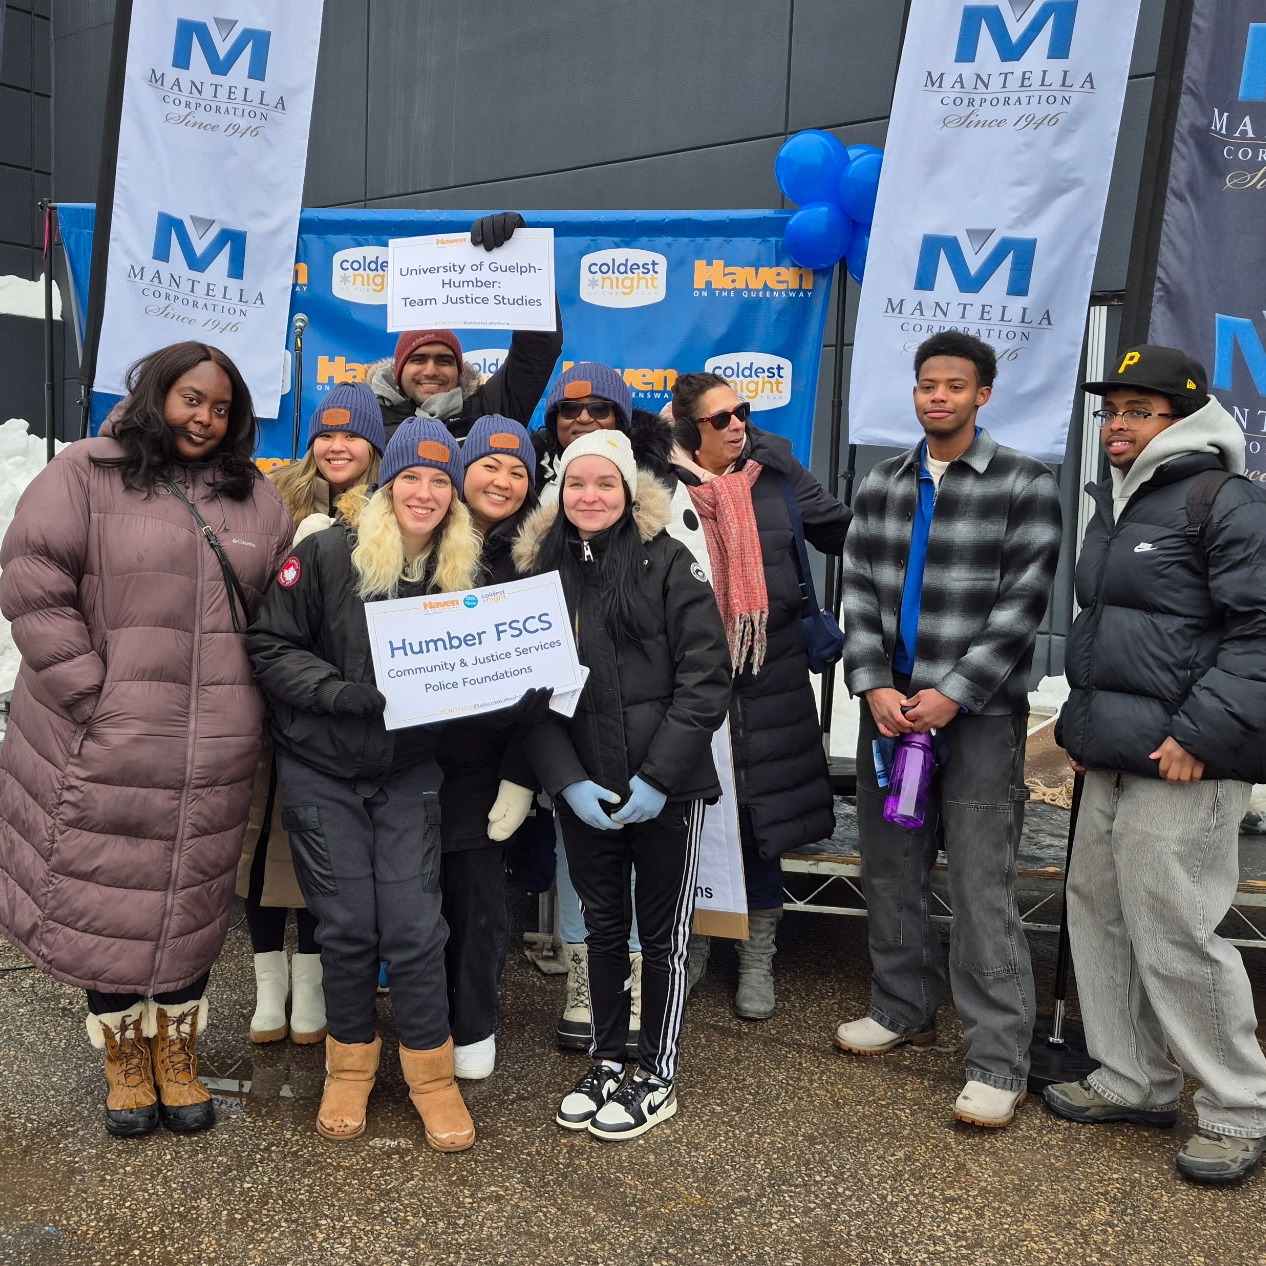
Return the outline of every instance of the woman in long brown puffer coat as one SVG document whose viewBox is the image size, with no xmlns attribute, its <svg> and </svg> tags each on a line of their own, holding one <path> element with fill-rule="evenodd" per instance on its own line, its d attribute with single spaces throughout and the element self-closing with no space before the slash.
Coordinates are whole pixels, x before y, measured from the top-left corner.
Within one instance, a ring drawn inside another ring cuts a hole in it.
<svg viewBox="0 0 1266 1266">
<path fill-rule="evenodd" d="M 21 498 L 0 552 L 0 604 L 22 658 L 0 761 L 0 930 L 43 971 L 88 991 L 88 1035 L 105 1053 L 107 1131 L 117 1135 L 144 1135 L 162 1123 L 180 1133 L 214 1124 L 210 1095 L 198 1079 L 193 1039 L 205 1023 L 204 985 L 226 934 L 238 858 L 263 734 L 263 706 L 245 651 L 243 633 L 290 542 L 294 526 L 278 495 L 252 464 L 256 427 L 248 389 L 233 363 L 219 350 L 190 341 L 156 351 L 129 371 L 130 395 L 108 426 L 112 435 L 69 445 L 33 480 Z"/>
</svg>

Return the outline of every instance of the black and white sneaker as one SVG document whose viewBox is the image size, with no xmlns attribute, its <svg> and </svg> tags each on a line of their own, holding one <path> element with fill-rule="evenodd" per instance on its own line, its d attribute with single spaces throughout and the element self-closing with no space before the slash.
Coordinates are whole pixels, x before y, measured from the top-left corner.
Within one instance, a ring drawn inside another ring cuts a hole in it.
<svg viewBox="0 0 1266 1266">
<path fill-rule="evenodd" d="M 623 1074 L 598 1061 L 593 1064 L 568 1095 L 564 1097 L 556 1113 L 555 1120 L 562 1128 L 575 1131 L 585 1130 L 598 1112 L 618 1090 L 623 1080 Z"/>
<path fill-rule="evenodd" d="M 607 1099 L 588 1124 L 590 1134 L 606 1141 L 623 1141 L 638 1137 L 677 1113 L 677 1101 L 673 1085 L 653 1076 L 634 1075 Z"/>
</svg>

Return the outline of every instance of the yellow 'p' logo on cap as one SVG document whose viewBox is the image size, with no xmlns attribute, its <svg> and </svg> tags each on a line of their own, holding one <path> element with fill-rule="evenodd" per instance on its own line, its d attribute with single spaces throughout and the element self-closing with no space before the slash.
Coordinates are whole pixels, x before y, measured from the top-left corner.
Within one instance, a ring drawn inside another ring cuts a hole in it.
<svg viewBox="0 0 1266 1266">
<path fill-rule="evenodd" d="M 1117 372 L 1118 376 L 1122 375 L 1130 366 L 1138 362 L 1141 358 L 1138 352 L 1131 351 L 1126 354 L 1118 368 Z"/>
</svg>

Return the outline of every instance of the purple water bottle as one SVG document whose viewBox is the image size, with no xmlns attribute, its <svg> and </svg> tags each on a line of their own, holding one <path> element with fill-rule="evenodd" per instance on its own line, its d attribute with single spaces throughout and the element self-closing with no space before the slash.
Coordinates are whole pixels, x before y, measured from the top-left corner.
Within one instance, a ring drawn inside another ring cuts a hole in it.
<svg viewBox="0 0 1266 1266">
<path fill-rule="evenodd" d="M 907 733 L 899 739 L 883 811 L 884 820 L 904 828 L 913 829 L 923 827 L 934 762 L 930 733 Z"/>
</svg>

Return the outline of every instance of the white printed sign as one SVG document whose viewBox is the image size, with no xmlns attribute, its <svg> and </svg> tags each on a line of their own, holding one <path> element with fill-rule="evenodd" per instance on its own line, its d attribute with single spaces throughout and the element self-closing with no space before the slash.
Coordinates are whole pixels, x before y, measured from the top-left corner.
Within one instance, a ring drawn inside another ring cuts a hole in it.
<svg viewBox="0 0 1266 1266">
<path fill-rule="evenodd" d="M 700 859 L 696 883 L 694 929 L 697 933 L 745 940 L 747 933 L 747 904 L 728 718 L 713 735 L 712 752 L 722 792 L 719 801 L 706 807 L 700 846 Z"/>
<path fill-rule="evenodd" d="M 385 726 L 389 730 L 480 714 L 515 704 L 528 689 L 551 687 L 561 695 L 580 690 L 584 680 L 557 571 L 540 576 L 476 590 L 366 603 L 365 610 L 377 686 L 387 699 Z"/>
<path fill-rule="evenodd" d="M 471 244 L 467 234 L 443 234 L 390 240 L 388 244 L 388 331 L 426 328 L 474 328 L 552 331 L 556 328 L 554 272 L 554 231 L 550 228 L 519 228 L 504 245 L 491 252 Z"/>
<path fill-rule="evenodd" d="M 128 365 L 155 349 L 188 339 L 223 348 L 244 374 L 257 416 L 275 417 L 283 389 L 289 305 L 322 12 L 322 0 L 236 0 L 227 9 L 211 0 L 133 0 L 120 125 L 116 179 L 95 389 L 114 395 L 125 395 Z"/>
</svg>

